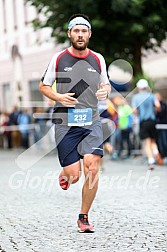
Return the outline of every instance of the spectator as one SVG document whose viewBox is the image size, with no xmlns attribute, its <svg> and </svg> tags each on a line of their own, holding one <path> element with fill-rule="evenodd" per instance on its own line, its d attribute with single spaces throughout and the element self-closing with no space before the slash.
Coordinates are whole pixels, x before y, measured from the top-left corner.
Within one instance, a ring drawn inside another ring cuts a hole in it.
<svg viewBox="0 0 167 252">
<path fill-rule="evenodd" d="M 6 130 L 6 126 L 9 126 L 9 117 L 8 113 L 4 111 L 4 112 L 1 113 L 0 120 L 0 127 L 1 125 L 3 132 L 2 130 L 3 134 L 3 146 L 4 144 L 4 139 L 7 141 L 5 141 L 7 144 L 7 148 L 10 148 L 8 149 L 12 148 L 11 135 L 11 130 L 10 132 L 7 128 Z"/>
<path fill-rule="evenodd" d="M 166 128 L 165 127 L 158 130 L 157 144 L 158 144 L 159 151 L 162 157 L 167 157 L 167 103 L 163 100 L 161 95 L 159 94 L 161 93 L 156 93 L 155 95 L 159 101 L 161 106 L 161 110 L 156 113 L 157 123 L 165 126 L 164 124 L 166 124 Z"/>
<path fill-rule="evenodd" d="M 10 125 L 17 125 L 18 124 L 17 121 L 18 116 L 20 112 L 17 106 L 15 105 L 13 108 L 13 110 L 10 115 L 9 117 L 9 121 Z"/>
<path fill-rule="evenodd" d="M 112 101 L 115 108 L 114 114 L 112 116 L 112 121 L 114 122 L 115 126 L 115 130 L 112 135 L 111 138 L 111 142 L 113 149 L 111 156 L 111 160 L 116 160 L 120 159 L 118 157 L 118 152 L 120 148 L 120 142 L 121 138 L 120 129 L 118 123 L 118 106 L 120 103 L 121 97 L 119 96 L 117 96 L 113 98 Z"/>
<path fill-rule="evenodd" d="M 46 125 L 48 133 L 49 141 L 50 143 L 54 143 L 55 141 L 54 136 L 53 138 L 54 134 L 54 127 L 51 127 L 55 124 L 52 123 L 52 118 L 53 110 L 55 105 L 55 101 L 52 100 L 48 98 L 47 101 L 47 102 L 49 106 L 46 112 L 48 115 Z M 51 132 L 50 129 L 50 128 L 52 128 Z"/>
<path fill-rule="evenodd" d="M 132 143 L 134 156 L 137 156 L 141 154 L 140 152 L 141 150 L 141 143 L 139 134 L 140 130 L 140 124 L 138 115 L 137 115 L 133 113 L 132 116 Z"/>
<path fill-rule="evenodd" d="M 28 127 L 29 123 L 30 125 L 31 119 L 31 118 L 29 114 L 28 115 L 28 110 L 26 109 L 24 109 L 23 112 L 20 113 L 17 119 L 17 120 L 19 127 L 20 132 L 22 137 L 22 147 L 27 149 L 28 147 L 29 149 L 29 133 L 30 129 Z"/>
<path fill-rule="evenodd" d="M 33 116 L 34 118 L 34 122 L 36 125 L 34 135 L 34 142 L 38 144 L 39 145 L 39 140 L 46 134 L 47 130 L 46 121 L 47 121 L 45 117 L 45 114 L 46 116 L 44 109 L 40 107 L 36 107 L 35 109 L 34 107 L 34 112 Z M 42 147 L 42 146 L 38 146 L 41 147 Z"/>
<path fill-rule="evenodd" d="M 118 106 L 118 125 L 120 129 L 120 134 L 121 138 L 119 150 L 118 155 L 119 159 L 120 158 L 124 147 L 124 144 L 126 144 L 127 152 L 126 158 L 129 158 L 131 155 L 131 145 L 130 134 L 132 130 L 132 108 L 127 104 L 126 100 L 122 98 L 120 101 L 120 103 Z"/>
<path fill-rule="evenodd" d="M 15 129 L 13 129 L 10 134 L 11 134 L 11 139 L 12 147 L 19 147 L 21 144 L 21 136 L 19 130 Z M 9 116 L 9 126 L 14 126 L 18 125 L 17 118 L 18 120 L 18 114 L 19 116 L 20 112 L 17 106 L 15 105 L 13 108 L 13 110 Z"/>
<path fill-rule="evenodd" d="M 103 145 L 104 151 L 105 151 L 110 154 L 111 154 L 112 150 L 111 140 L 110 139 L 112 131 L 112 123 L 111 118 L 112 120 L 112 115 L 114 112 L 114 108 L 110 102 L 110 100 L 103 100 L 98 102 L 98 108 L 102 125 L 103 132 L 103 136 L 104 140 Z"/>
</svg>

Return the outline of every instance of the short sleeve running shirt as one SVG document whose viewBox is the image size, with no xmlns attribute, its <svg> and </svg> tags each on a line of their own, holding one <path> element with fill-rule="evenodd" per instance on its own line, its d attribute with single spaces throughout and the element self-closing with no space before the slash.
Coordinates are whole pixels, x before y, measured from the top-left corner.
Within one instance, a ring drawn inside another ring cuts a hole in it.
<svg viewBox="0 0 167 252">
<path fill-rule="evenodd" d="M 132 127 L 132 110 L 130 106 L 126 104 L 124 105 L 118 106 L 118 118 L 119 128 L 122 129 L 128 129 Z"/>
<path fill-rule="evenodd" d="M 105 61 L 102 55 L 91 50 L 88 51 L 87 55 L 80 57 L 74 55 L 67 49 L 64 50 L 55 54 L 52 58 L 46 70 L 41 79 L 44 84 L 47 85 L 52 86 L 56 80 L 56 92 L 63 94 L 68 92 L 71 93 L 75 93 L 74 97 L 80 102 L 74 107 L 79 109 L 84 108 L 92 108 L 93 112 L 93 120 L 99 119 L 98 111 L 97 107 L 98 101 L 95 94 L 99 88 L 99 83 L 108 84 L 109 82 L 106 70 L 106 66 Z M 68 108 L 57 102 L 54 111 L 55 114 L 61 114 L 61 124 L 66 124 L 66 115 Z M 62 119 L 63 112 L 65 114 Z M 55 118 L 60 116 L 54 116 Z M 56 123 L 58 123 L 58 119 Z"/>
<path fill-rule="evenodd" d="M 139 93 L 135 95 L 134 96 L 132 100 L 132 107 L 138 110 L 139 112 L 139 118 L 141 122 L 147 120 L 152 119 L 150 120 L 155 120 L 156 118 L 154 108 L 154 106 L 156 99 L 155 95 L 151 94 L 153 93 L 146 92 L 142 92 L 144 93 Z"/>
</svg>

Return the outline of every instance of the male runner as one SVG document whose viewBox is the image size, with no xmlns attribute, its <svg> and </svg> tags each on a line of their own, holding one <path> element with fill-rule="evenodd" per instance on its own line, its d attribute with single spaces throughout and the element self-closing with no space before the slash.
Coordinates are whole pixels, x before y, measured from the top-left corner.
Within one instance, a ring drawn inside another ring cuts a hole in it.
<svg viewBox="0 0 167 252">
<path fill-rule="evenodd" d="M 91 34 L 91 25 L 88 17 L 83 14 L 74 14 L 69 21 L 67 34 L 71 42 L 71 46 L 63 51 L 56 53 L 53 57 L 40 82 L 40 89 L 41 93 L 56 102 L 53 115 L 53 121 L 55 124 L 55 135 L 59 159 L 60 163 L 63 168 L 59 178 L 59 183 L 62 189 L 67 190 L 71 184 L 76 183 L 80 177 L 81 169 L 81 164 L 80 159 L 83 159 L 85 182 L 82 191 L 82 202 L 78 222 L 78 232 L 94 232 L 94 227 L 88 223 L 88 213 L 95 197 L 98 187 L 98 171 L 100 160 L 103 155 L 102 142 L 103 144 L 103 134 L 97 106 L 99 100 L 103 100 L 107 98 L 111 89 L 107 75 L 105 62 L 102 55 L 87 48 Z M 52 90 L 52 85 L 56 79 L 56 91 Z"/>
<path fill-rule="evenodd" d="M 160 103 L 156 97 L 155 96 L 155 95 L 150 92 L 149 87 L 147 80 L 143 79 L 141 79 L 137 82 L 136 86 L 138 89 L 138 94 L 135 94 L 132 100 L 132 107 L 134 111 L 134 113 L 138 115 L 139 116 L 140 124 L 140 137 L 143 142 L 143 144 L 145 148 L 145 153 L 148 160 L 148 165 L 150 170 L 153 170 L 156 163 L 160 165 L 162 165 L 163 160 L 162 159 L 159 153 L 159 152 L 156 141 L 156 127 L 155 129 L 156 122 L 156 118 L 155 109 L 160 112 L 161 107 Z"/>
</svg>

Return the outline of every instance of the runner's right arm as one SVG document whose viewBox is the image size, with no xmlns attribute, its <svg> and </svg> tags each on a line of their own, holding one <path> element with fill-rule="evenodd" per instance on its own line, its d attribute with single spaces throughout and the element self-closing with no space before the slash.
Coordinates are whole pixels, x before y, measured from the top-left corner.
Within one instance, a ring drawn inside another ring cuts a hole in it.
<svg viewBox="0 0 167 252">
<path fill-rule="evenodd" d="M 78 102 L 76 98 L 72 97 L 73 95 L 74 97 L 75 93 L 69 93 L 61 94 L 52 89 L 52 86 L 56 78 L 56 71 L 55 73 L 56 65 L 56 60 L 57 54 L 55 54 L 52 58 L 46 70 L 41 79 L 39 87 L 40 92 L 47 97 L 52 100 L 60 103 L 64 106 L 69 107 L 74 107 Z"/>
</svg>

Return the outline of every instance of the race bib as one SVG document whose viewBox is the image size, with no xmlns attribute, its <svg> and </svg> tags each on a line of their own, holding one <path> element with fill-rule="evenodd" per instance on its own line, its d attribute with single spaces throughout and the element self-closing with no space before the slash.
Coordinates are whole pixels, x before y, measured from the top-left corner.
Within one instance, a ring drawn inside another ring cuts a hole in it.
<svg viewBox="0 0 167 252">
<path fill-rule="evenodd" d="M 68 112 L 68 126 L 82 126 L 91 125 L 92 123 L 92 110 L 91 108 L 79 109 L 70 109 L 69 107 Z"/>
</svg>

